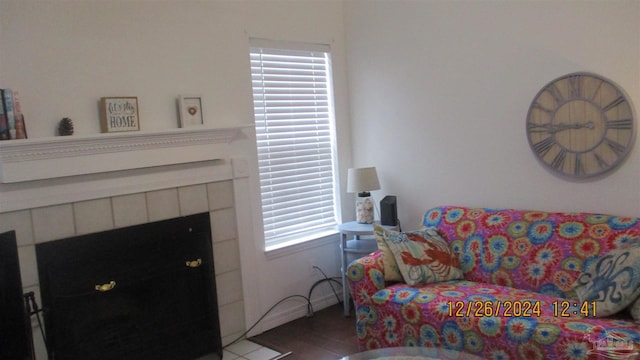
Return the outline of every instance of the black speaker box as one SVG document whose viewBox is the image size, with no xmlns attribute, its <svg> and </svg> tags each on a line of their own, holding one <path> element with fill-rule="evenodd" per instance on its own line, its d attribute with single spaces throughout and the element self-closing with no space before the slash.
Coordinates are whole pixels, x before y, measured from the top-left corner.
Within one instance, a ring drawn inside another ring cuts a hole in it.
<svg viewBox="0 0 640 360">
<path fill-rule="evenodd" d="M 381 224 L 384 225 L 397 226 L 397 203 L 396 196 L 385 196 L 380 202 L 381 220 Z"/>
</svg>

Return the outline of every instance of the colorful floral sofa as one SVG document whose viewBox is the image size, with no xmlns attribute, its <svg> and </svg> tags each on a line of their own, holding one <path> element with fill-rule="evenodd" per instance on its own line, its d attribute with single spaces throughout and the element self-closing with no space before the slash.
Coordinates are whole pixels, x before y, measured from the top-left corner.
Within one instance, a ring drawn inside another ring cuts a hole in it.
<svg viewBox="0 0 640 360">
<path fill-rule="evenodd" d="M 357 335 L 361 350 L 402 346 L 442 347 L 490 359 L 640 359 L 640 327 L 629 314 L 628 308 L 606 317 L 593 317 L 595 297 L 580 299 L 576 291 L 591 279 L 579 280 L 586 275 L 592 276 L 596 264 L 605 279 L 614 275 L 602 260 L 605 255 L 634 246 L 640 234 L 639 218 L 583 213 L 557 213 L 508 209 L 490 209 L 444 206 L 427 210 L 423 222 L 424 227 L 435 227 L 447 244 L 462 271 L 463 278 L 411 286 L 402 281 L 386 281 L 383 252 L 379 250 L 350 264 L 346 273 L 355 306 Z M 640 307 L 640 299 L 630 304 L 637 312 Z M 636 281 L 626 287 L 635 286 L 635 297 L 640 287 Z M 640 280 L 640 267 L 631 266 Z"/>
</svg>

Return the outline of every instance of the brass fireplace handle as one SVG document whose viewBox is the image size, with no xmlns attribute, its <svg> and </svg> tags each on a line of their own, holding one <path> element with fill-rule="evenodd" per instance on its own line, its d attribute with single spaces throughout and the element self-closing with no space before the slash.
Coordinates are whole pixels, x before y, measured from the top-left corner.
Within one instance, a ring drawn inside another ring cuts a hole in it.
<svg viewBox="0 0 640 360">
<path fill-rule="evenodd" d="M 109 283 L 100 285 L 96 285 L 95 288 L 98 291 L 102 292 L 106 292 L 111 290 L 116 286 L 116 282 L 112 280 Z"/>
<path fill-rule="evenodd" d="M 186 261 L 186 266 L 192 268 L 196 268 L 202 265 L 202 259 L 200 258 L 196 259 L 198 260 L 190 261 Z"/>
</svg>

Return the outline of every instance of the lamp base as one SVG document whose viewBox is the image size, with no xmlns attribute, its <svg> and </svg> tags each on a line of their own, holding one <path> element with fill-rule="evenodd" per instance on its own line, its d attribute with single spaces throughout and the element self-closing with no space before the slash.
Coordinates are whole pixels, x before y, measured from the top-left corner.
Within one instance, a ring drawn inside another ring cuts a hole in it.
<svg viewBox="0 0 640 360">
<path fill-rule="evenodd" d="M 374 203 L 373 199 L 368 192 L 366 193 L 360 193 L 356 198 L 356 221 L 359 223 L 368 224 L 372 224 L 374 221 Z M 366 194 L 365 197 L 361 195 Z"/>
</svg>

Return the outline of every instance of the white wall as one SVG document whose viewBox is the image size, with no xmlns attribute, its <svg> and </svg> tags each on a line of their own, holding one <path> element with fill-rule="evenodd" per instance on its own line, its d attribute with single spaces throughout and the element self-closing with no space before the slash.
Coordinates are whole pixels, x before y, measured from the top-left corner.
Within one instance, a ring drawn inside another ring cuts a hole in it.
<svg viewBox="0 0 640 360">
<path fill-rule="evenodd" d="M 640 216 L 640 151 L 638 141 L 623 166 L 609 176 L 588 182 L 570 182 L 553 175 L 537 161 L 528 145 L 525 129 L 525 119 L 529 105 L 539 89 L 555 78 L 575 71 L 590 71 L 609 78 L 626 90 L 636 108 L 636 116 L 640 108 L 640 1 L 447 1 L 446 0 L 384 2 L 345 1 L 345 9 L 354 165 L 377 165 L 382 189 L 373 195 L 394 194 L 398 196 L 399 214 L 405 229 L 417 227 L 426 208 L 442 204 L 572 211 L 593 211 Z"/>
<path fill-rule="evenodd" d="M 202 93 L 206 126 L 243 125 L 252 122 L 252 110 L 248 50 L 248 37 L 329 43 L 332 47 L 341 174 L 345 174 L 353 153 L 356 166 L 377 165 L 383 189 L 373 195 L 398 194 L 400 216 L 405 228 L 416 226 L 426 207 L 444 204 L 596 211 L 640 216 L 640 156 L 637 144 L 622 168 L 602 179 L 579 184 L 554 177 L 537 162 L 528 146 L 524 126 L 527 108 L 538 90 L 553 78 L 579 70 L 595 72 L 614 80 L 625 89 L 636 106 L 640 106 L 640 8 L 638 1 L 577 2 L 573 1 L 413 1 L 409 2 L 331 1 L 138 1 L 0 0 L 0 86 L 19 89 L 30 138 L 53 136 L 58 121 L 66 115 L 74 119 L 77 137 L 99 133 L 98 101 L 101 96 L 130 95 L 139 96 L 142 131 L 153 131 L 178 127 L 175 99 L 181 93 Z M 253 241 L 241 244 L 247 318 L 249 325 L 279 299 L 292 294 L 306 294 L 312 282 L 320 278 L 310 265 L 319 265 L 332 276 L 339 272 L 337 242 L 267 260 L 261 250 L 260 232 L 253 227 L 257 210 L 251 209 L 239 226 Z M 300 314 L 302 302 L 286 303 L 269 322 L 268 328 Z M 344 218 L 352 218 L 352 194 L 342 194 Z M 325 288 L 313 295 L 331 301 L 330 291 Z M 256 193 L 239 194 L 256 203 Z"/>
<path fill-rule="evenodd" d="M 19 89 L 30 139 L 54 136 L 57 124 L 62 117 L 72 117 L 75 125 L 75 137 L 99 134 L 98 100 L 104 96 L 138 96 L 142 132 L 177 128 L 176 98 L 180 94 L 202 94 L 205 124 L 212 127 L 251 124 L 253 120 L 248 37 L 330 44 L 332 50 L 338 139 L 341 173 L 345 173 L 350 162 L 349 127 L 342 3 L 338 1 L 221 1 L 170 0 L 162 1 L 125 0 L 105 1 L 63 0 L 0 0 L 0 87 Z M 240 246 L 241 250 L 246 319 L 249 326 L 272 305 L 286 296 L 297 294 L 306 295 L 312 283 L 322 277 L 310 267 L 317 264 L 330 276 L 337 276 L 339 269 L 338 240 L 269 260 L 263 254 L 261 233 L 254 225 L 257 213 L 254 207 L 238 217 L 246 222 L 238 225 L 246 239 Z M 304 314 L 306 303 L 294 300 L 281 306 L 267 324 L 273 326 Z M 320 286 L 312 295 L 322 306 L 335 301 L 330 287 Z M 259 206 L 255 191 L 236 195 L 247 196 L 255 207 Z"/>
</svg>

